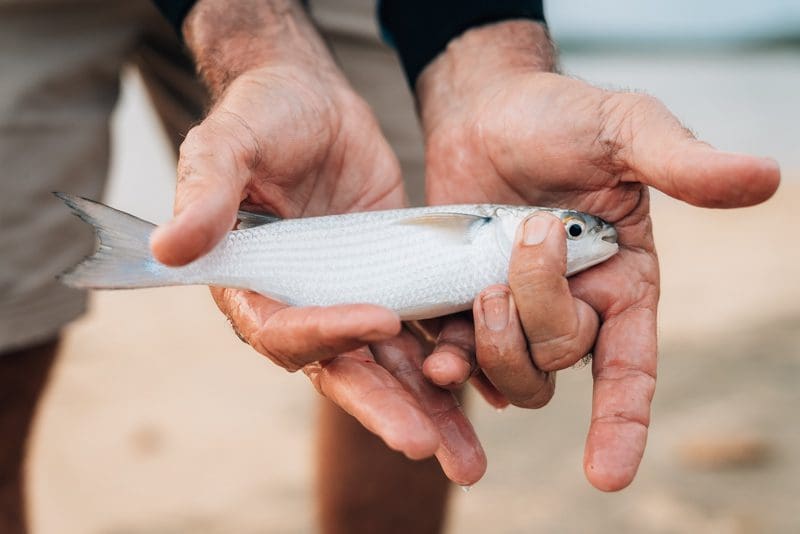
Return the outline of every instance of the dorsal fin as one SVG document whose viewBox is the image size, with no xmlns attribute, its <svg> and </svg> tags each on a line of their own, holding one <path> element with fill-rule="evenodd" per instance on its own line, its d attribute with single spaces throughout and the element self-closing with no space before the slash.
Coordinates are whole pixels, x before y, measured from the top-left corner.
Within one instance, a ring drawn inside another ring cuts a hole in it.
<svg viewBox="0 0 800 534">
<path fill-rule="evenodd" d="M 244 230 L 279 221 L 282 218 L 272 215 L 245 211 L 240 209 L 237 214 L 237 218 L 239 222 L 237 226 L 237 230 Z"/>
<path fill-rule="evenodd" d="M 451 237 L 468 242 L 471 240 L 473 229 L 477 226 L 485 223 L 491 220 L 491 218 L 478 215 L 449 212 L 443 212 L 437 213 L 435 212 L 399 220 L 395 224 L 419 226 L 430 228 L 447 234 Z"/>
</svg>

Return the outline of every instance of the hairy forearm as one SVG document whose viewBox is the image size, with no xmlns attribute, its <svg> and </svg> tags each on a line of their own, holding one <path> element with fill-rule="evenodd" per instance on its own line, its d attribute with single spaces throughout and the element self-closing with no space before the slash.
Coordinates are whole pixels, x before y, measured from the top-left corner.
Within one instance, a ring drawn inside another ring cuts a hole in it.
<svg viewBox="0 0 800 534">
<path fill-rule="evenodd" d="M 184 39 L 195 58 L 198 69 L 214 97 L 218 97 L 233 79 L 248 71 L 265 66 L 287 64 L 312 68 L 336 70 L 335 63 L 323 41 L 297 0 L 199 0 L 183 22 Z"/>
<path fill-rule="evenodd" d="M 512 20 L 483 26 L 469 30 L 449 43 L 447 49 L 431 62 L 422 72 L 416 84 L 416 92 L 423 124 L 434 122 L 452 103 L 458 102 L 459 95 L 485 85 L 497 77 L 503 77 L 518 71 L 534 71 L 551 72 L 556 69 L 556 51 L 544 24 L 525 20 Z"/>
</svg>

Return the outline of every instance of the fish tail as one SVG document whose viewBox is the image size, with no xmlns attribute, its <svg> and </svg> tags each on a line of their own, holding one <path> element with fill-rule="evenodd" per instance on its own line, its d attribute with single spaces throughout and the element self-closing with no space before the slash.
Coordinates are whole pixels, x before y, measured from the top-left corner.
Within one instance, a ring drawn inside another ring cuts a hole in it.
<svg viewBox="0 0 800 534">
<path fill-rule="evenodd" d="M 77 288 L 108 289 L 154 287 L 174 284 L 173 275 L 168 268 L 153 258 L 149 248 L 149 237 L 156 225 L 97 202 L 64 193 L 55 192 L 54 195 L 60 199 L 80 218 L 94 228 L 98 241 L 95 252 L 73 268 L 58 277 L 64 284 Z"/>
</svg>

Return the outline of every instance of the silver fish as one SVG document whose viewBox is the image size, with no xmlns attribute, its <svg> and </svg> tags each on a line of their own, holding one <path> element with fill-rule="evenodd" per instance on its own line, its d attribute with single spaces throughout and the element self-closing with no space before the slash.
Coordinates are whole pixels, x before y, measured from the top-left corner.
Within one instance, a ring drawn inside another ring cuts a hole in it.
<svg viewBox="0 0 800 534">
<path fill-rule="evenodd" d="M 183 267 L 167 267 L 150 255 L 149 238 L 155 225 L 97 202 L 61 193 L 56 193 L 79 217 L 94 227 L 99 243 L 95 253 L 60 278 L 72 287 L 103 289 L 134 288 L 179 285 L 208 285 L 248 289 L 292 305 L 328 305 L 352 303 L 372 303 L 395 310 L 403 320 L 426 319 L 469 309 L 478 293 L 490 284 L 507 283 L 510 254 L 518 225 L 528 216 L 541 210 L 561 218 L 567 233 L 567 275 L 572 275 L 608 259 L 618 251 L 615 227 L 594 216 L 572 210 L 506 205 L 450 205 L 292 219 L 283 219 L 240 211 L 238 230 L 230 231 L 210 253 Z"/>
</svg>

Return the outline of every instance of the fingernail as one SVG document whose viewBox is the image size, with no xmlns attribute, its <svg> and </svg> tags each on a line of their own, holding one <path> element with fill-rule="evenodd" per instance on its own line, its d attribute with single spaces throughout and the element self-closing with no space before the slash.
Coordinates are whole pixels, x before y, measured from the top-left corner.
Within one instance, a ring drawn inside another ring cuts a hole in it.
<svg viewBox="0 0 800 534">
<path fill-rule="evenodd" d="M 526 245 L 540 245 L 545 239 L 550 231 L 551 222 L 549 217 L 542 215 L 533 215 L 525 221 L 524 226 L 523 243 Z"/>
<path fill-rule="evenodd" d="M 769 157 L 765 157 L 761 159 L 767 164 L 767 165 L 776 169 L 780 169 L 780 165 L 779 163 L 775 158 Z"/>
<path fill-rule="evenodd" d="M 509 301 L 508 294 L 504 292 L 495 292 L 482 297 L 481 306 L 483 312 L 484 322 L 489 330 L 494 331 L 501 331 L 505 329 L 508 323 L 509 317 Z"/>
</svg>

